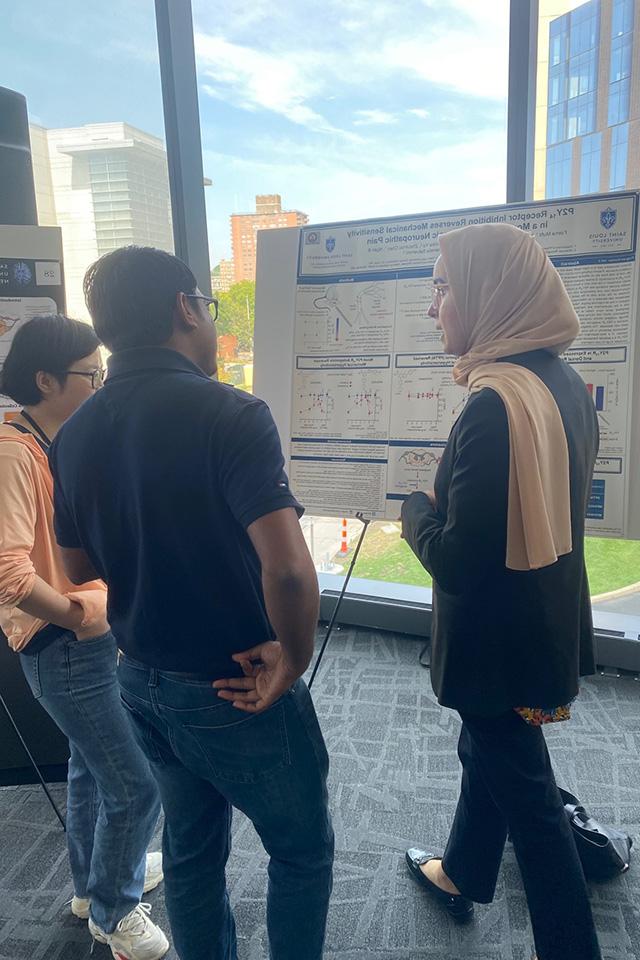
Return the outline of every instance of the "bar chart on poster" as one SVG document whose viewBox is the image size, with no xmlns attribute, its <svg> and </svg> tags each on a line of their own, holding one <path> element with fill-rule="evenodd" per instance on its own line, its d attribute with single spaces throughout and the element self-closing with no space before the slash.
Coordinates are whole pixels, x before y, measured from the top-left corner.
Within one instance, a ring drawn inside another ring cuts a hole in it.
<svg viewBox="0 0 640 960">
<path fill-rule="evenodd" d="M 615 537 L 640 537 L 640 486 L 630 468 L 640 454 L 638 299 L 638 193 L 629 192 L 490 208 L 306 226 L 300 229 L 261 232 L 259 236 L 256 306 L 255 389 L 272 407 L 286 451 L 292 488 L 311 513 L 338 516 L 363 514 L 371 519 L 398 518 L 402 500 L 415 490 L 431 489 L 450 430 L 463 409 L 467 394 L 451 377 L 454 358 L 444 354 L 439 331 L 428 315 L 439 234 L 472 224 L 509 223 L 535 236 L 559 271 L 581 321 L 581 333 L 564 357 L 582 377 L 598 416 L 601 442 L 587 518 L 589 533 Z"/>
</svg>

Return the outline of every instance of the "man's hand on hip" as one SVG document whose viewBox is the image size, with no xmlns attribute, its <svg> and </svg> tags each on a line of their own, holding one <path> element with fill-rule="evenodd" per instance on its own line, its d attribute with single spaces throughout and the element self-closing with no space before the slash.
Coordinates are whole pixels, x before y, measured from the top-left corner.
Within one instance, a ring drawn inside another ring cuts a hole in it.
<svg viewBox="0 0 640 960">
<path fill-rule="evenodd" d="M 253 713 L 261 712 L 269 707 L 286 692 L 300 675 L 287 661 L 281 644 L 276 641 L 269 641 L 248 650 L 233 655 L 232 659 L 239 663 L 244 673 L 243 677 L 216 680 L 213 685 L 221 698 L 232 702 L 233 706 L 246 712 Z"/>
</svg>

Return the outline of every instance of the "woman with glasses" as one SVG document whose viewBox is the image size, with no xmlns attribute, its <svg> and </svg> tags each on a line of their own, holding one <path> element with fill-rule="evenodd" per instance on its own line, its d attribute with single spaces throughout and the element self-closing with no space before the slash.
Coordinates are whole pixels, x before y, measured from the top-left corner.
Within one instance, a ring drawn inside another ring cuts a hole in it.
<svg viewBox="0 0 640 960">
<path fill-rule="evenodd" d="M 22 407 L 17 417 L 0 426 L 0 625 L 10 646 L 19 656 L 24 673 L 35 697 L 68 738 L 70 747 L 67 808 L 67 841 L 74 890 L 71 911 L 83 920 L 91 916 L 99 928 L 110 935 L 115 931 L 122 957 L 149 960 L 163 956 L 169 946 L 161 931 L 138 916 L 150 908 L 140 904 L 141 894 L 156 887 L 163 877 L 161 854 L 146 854 L 161 807 L 147 761 L 135 741 L 130 722 L 122 706 L 116 676 L 116 646 L 106 618 L 106 587 L 99 580 L 75 587 L 65 576 L 54 532 L 53 484 L 47 457 L 49 445 L 63 423 L 104 382 L 98 339 L 89 325 L 61 316 L 43 316 L 30 320 L 18 329 L 0 374 L 0 391 Z M 138 931 L 146 930 L 143 943 Z"/>
<path fill-rule="evenodd" d="M 541 726 L 569 719 L 580 676 L 595 673 L 590 599 L 584 560 L 584 525 L 598 443 L 596 408 L 581 378 L 559 357 L 580 333 L 578 319 L 559 275 L 534 237 L 509 225 L 493 224 L 463 228 L 440 237 L 440 255 L 434 267 L 434 298 L 429 314 L 442 332 L 445 351 L 458 357 L 452 376 L 471 394 L 451 433 L 435 479 L 435 492 L 412 494 L 402 506 L 403 535 L 435 582 L 431 674 L 438 702 L 459 712 L 463 723 L 458 750 L 463 769 L 461 793 L 446 850 L 412 847 L 405 856 L 412 877 L 458 920 L 469 920 L 475 903 L 492 902 L 507 835 L 511 834 L 528 901 L 538 960 L 601 960 L 582 867 L 554 777 Z"/>
</svg>

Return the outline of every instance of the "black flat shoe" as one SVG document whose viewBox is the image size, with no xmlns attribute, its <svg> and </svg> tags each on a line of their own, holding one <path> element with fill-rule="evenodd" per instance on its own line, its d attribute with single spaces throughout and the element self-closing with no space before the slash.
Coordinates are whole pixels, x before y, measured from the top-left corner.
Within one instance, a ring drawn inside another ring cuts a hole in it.
<svg viewBox="0 0 640 960">
<path fill-rule="evenodd" d="M 472 902 L 463 896 L 450 894 L 436 885 L 419 868 L 431 860 L 440 858 L 421 849 L 411 848 L 405 854 L 406 862 L 413 879 L 433 896 L 441 906 L 443 906 L 452 918 L 459 922 L 469 921 L 474 915 L 474 906 Z"/>
</svg>

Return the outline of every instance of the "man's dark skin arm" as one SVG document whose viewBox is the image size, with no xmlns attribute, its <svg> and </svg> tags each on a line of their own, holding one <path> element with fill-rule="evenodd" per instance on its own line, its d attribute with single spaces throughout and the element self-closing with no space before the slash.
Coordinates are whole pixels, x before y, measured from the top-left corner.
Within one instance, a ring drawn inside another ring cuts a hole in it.
<svg viewBox="0 0 640 960">
<path fill-rule="evenodd" d="M 305 671 L 312 657 L 319 610 L 319 595 L 317 575 L 302 532 L 296 511 L 290 506 L 267 514 L 254 522 L 246 529 L 262 565 L 262 583 L 267 612 L 277 639 L 234 655 L 233 659 L 242 666 L 245 677 L 218 680 L 213 684 L 222 698 L 231 701 L 235 707 L 250 713 L 261 712 L 282 696 Z"/>
</svg>

